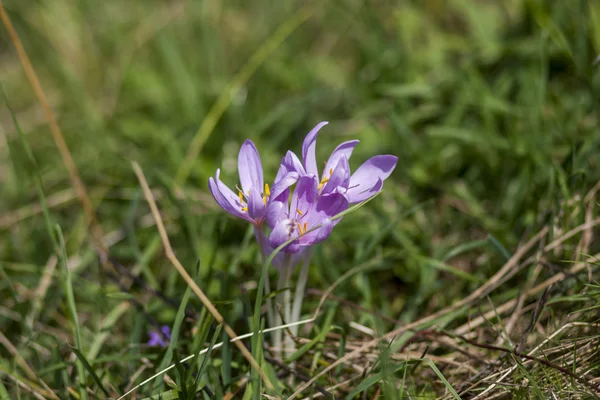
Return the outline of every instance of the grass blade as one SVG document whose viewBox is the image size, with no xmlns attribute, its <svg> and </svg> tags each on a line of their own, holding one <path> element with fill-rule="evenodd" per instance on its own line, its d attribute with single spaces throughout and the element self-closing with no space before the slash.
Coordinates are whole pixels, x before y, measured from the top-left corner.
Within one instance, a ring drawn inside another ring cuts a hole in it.
<svg viewBox="0 0 600 400">
<path fill-rule="evenodd" d="M 458 394 L 450 384 L 441 372 L 437 367 L 432 361 L 432 360 L 428 358 L 424 358 L 423 361 L 425 361 L 429 366 L 436 374 L 456 400 L 461 400 L 461 398 Z"/>
<path fill-rule="evenodd" d="M 82 348 L 81 330 L 79 322 L 73 288 L 71 272 L 68 266 L 65 245 L 62 231 L 57 224 L 55 228 L 60 250 L 60 262 L 64 269 L 63 278 L 63 287 L 66 295 L 68 308 L 74 328 L 74 332 L 76 347 L 80 352 Z M 80 359 L 77 363 L 77 371 L 79 379 L 78 385 L 81 399 L 87 399 L 85 368 L 83 363 Z"/>
<path fill-rule="evenodd" d="M 71 347 L 72 350 L 76 355 L 79 361 L 83 364 L 84 368 L 88 371 L 102 392 L 108 397 L 110 397 L 110 393 L 104 388 L 100 379 L 95 372 L 93 368 L 79 349 L 75 347 Z"/>
<path fill-rule="evenodd" d="M 167 367 L 170 363 L 173 357 L 174 350 L 177 344 L 181 329 L 181 326 L 185 316 L 185 310 L 189 301 L 191 294 L 192 290 L 190 286 L 188 285 L 184 293 L 182 300 L 180 304 L 174 321 L 172 326 L 171 333 L 171 338 L 168 345 L 167 349 L 158 367 L 158 370 L 162 370 Z M 162 380 L 160 385 L 162 388 Z"/>
</svg>

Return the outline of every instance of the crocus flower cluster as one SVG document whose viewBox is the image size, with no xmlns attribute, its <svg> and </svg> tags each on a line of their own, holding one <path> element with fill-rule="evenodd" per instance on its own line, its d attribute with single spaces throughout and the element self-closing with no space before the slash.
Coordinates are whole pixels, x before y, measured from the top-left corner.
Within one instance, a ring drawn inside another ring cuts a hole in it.
<svg viewBox="0 0 600 400">
<path fill-rule="evenodd" d="M 271 186 L 264 183 L 262 164 L 257 148 L 251 140 L 246 140 L 240 150 L 238 157 L 238 169 L 241 187 L 236 186 L 237 194 L 220 180 L 220 170 L 217 169 L 215 176 L 209 179 L 209 188 L 217 203 L 228 213 L 251 222 L 255 227 L 256 236 L 264 256 L 268 256 L 273 250 L 289 240 L 296 239 L 282 250 L 294 260 L 298 260 L 303 251 L 313 245 L 326 239 L 331 233 L 333 228 L 341 219 L 333 221 L 332 217 L 347 209 L 349 205 L 367 200 L 382 190 L 384 180 L 390 176 L 397 163 L 397 157 L 390 155 L 380 155 L 373 157 L 360 166 L 355 172 L 351 173 L 348 160 L 359 141 L 353 140 L 345 142 L 336 147 L 325 164 L 323 171 L 319 172 L 316 156 L 316 142 L 319 131 L 328 122 L 321 122 L 306 135 L 302 148 L 302 161 L 290 150 L 282 159 L 276 178 Z M 283 254 L 278 254 L 274 260 L 276 266 L 281 267 Z M 265 224 L 270 229 L 269 235 L 265 231 Z"/>
<path fill-rule="evenodd" d="M 279 271 L 276 301 L 281 304 L 285 321 L 291 323 L 299 321 L 305 285 L 307 280 L 311 246 L 326 239 L 342 218 L 333 218 L 353 204 L 367 200 L 382 190 L 384 180 L 388 178 L 397 164 L 397 157 L 390 155 L 375 156 L 363 163 L 355 172 L 351 173 L 348 161 L 359 140 L 353 140 L 345 142 L 336 147 L 325 163 L 323 171 L 319 171 L 316 156 L 316 142 L 319 131 L 328 122 L 321 122 L 306 135 L 302 148 L 302 162 L 293 152 L 288 151 L 283 158 L 272 186 L 264 183 L 262 164 L 258 151 L 252 141 L 246 140 L 240 150 L 238 157 L 238 169 L 241 187 L 236 184 L 237 194 L 220 180 L 220 169 L 209 180 L 209 188 L 217 203 L 230 214 L 253 223 L 256 237 L 264 260 L 271 255 L 276 248 L 286 244 L 280 252 L 275 255 L 272 262 Z M 285 354 L 289 356 L 295 347 L 295 342 L 288 336 L 282 346 L 282 330 L 276 330 L 273 335 L 273 346 L 280 352 L 286 348 Z M 283 322 L 280 314 L 267 299 L 267 315 L 271 326 L 279 326 Z M 302 262 L 292 306 L 288 289 L 292 272 Z M 269 278 L 265 276 L 265 293 L 270 294 Z M 298 326 L 291 326 L 292 335 L 296 335 Z"/>
</svg>

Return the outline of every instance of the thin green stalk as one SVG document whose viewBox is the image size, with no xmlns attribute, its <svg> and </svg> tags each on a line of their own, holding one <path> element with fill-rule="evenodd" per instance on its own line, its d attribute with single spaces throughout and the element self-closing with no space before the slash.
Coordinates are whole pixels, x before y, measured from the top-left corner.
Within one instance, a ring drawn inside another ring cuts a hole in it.
<svg viewBox="0 0 600 400">
<path fill-rule="evenodd" d="M 267 307 L 267 312 L 268 326 L 271 327 L 275 326 L 275 318 L 273 305 L 273 301 L 270 295 L 271 293 L 270 281 L 267 270 L 267 273 L 264 277 L 264 290 L 266 299 Z M 254 226 L 255 236 L 258 243 L 262 258 L 263 264 L 266 263 L 268 255 L 265 253 L 264 249 L 266 249 L 266 238 L 261 228 L 262 227 Z"/>
<path fill-rule="evenodd" d="M 64 267 L 65 273 L 63 277 L 63 284 L 67 299 L 67 304 L 74 328 L 74 332 L 76 348 L 83 354 L 82 347 L 81 332 L 74 295 L 71 272 L 68 267 L 66 250 L 63 236 L 59 225 L 55 225 L 56 237 L 58 238 L 60 254 L 59 254 L 61 263 Z M 84 366 L 81 360 L 77 360 L 76 366 L 79 382 L 78 382 L 80 398 L 84 400 L 88 399 L 87 392 L 85 387 L 86 383 L 86 376 Z"/>
</svg>

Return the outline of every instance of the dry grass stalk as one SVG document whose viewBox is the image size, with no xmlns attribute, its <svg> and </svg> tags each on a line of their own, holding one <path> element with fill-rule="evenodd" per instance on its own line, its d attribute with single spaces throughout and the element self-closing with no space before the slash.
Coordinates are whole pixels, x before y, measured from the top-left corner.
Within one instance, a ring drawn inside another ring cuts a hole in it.
<svg viewBox="0 0 600 400">
<path fill-rule="evenodd" d="M 137 163 L 132 163 L 135 172 L 141 185 L 146 199 L 150 207 L 159 232 L 166 256 L 202 303 L 219 324 L 222 324 L 227 335 L 233 340 L 238 336 L 226 322 L 223 317 L 204 293 L 187 272 L 176 256 L 173 250 L 157 206 L 143 172 Z M 273 386 L 249 351 L 241 341 L 235 341 L 234 343 L 253 368 L 256 369 L 268 389 L 272 390 Z"/>
</svg>

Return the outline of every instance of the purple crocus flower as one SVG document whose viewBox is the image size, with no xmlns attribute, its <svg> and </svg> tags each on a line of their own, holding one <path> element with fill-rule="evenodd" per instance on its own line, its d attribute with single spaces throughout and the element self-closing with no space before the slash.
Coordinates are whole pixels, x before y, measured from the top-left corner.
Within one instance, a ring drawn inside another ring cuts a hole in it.
<svg viewBox="0 0 600 400">
<path fill-rule="evenodd" d="M 298 179 L 298 173 L 294 171 L 289 172 L 285 167 L 281 169 L 272 187 L 264 183 L 262 165 L 258 151 L 252 140 L 246 140 L 241 147 L 238 157 L 238 170 L 241 187 L 236 187 L 238 191 L 237 195 L 219 179 L 220 169 L 216 171 L 215 177 L 209 178 L 209 189 L 216 201 L 224 210 L 233 215 L 246 220 L 257 226 L 261 226 L 264 220 L 269 202 L 286 194 L 289 189 Z"/>
<path fill-rule="evenodd" d="M 330 234 L 334 226 L 340 220 L 332 221 L 332 217 L 348 208 L 348 201 L 344 194 L 332 191 L 327 193 L 318 192 L 322 189 L 315 176 L 307 175 L 300 177 L 293 192 L 291 201 L 273 201 L 269 206 L 267 217 L 267 223 L 273 229 L 268 239 L 268 246 L 275 248 L 291 239 L 299 238 L 284 248 L 285 253 L 298 253 L 304 248 L 311 246 L 326 239 Z M 344 159 L 338 163 L 337 169 L 343 170 L 348 161 Z"/>
<path fill-rule="evenodd" d="M 392 155 L 380 155 L 372 157 L 360 166 L 349 178 L 349 182 L 345 182 L 346 176 L 334 175 L 336 167 L 342 159 L 348 160 L 359 140 L 351 140 L 341 144 L 334 149 L 326 163 L 318 185 L 319 193 L 329 193 L 336 191 L 345 193 L 350 204 L 361 202 L 377 194 L 383 188 L 383 181 L 389 177 L 397 164 L 398 158 Z M 305 137 L 302 148 L 302 164 L 295 154 L 288 152 L 284 158 L 283 164 L 288 170 L 297 172 L 301 177 L 305 175 L 319 177 L 319 173 L 316 158 L 316 140 L 320 129 L 329 123 L 325 121 L 315 126 Z"/>
<path fill-rule="evenodd" d="M 169 326 L 163 325 L 161 328 L 161 333 L 156 331 L 152 331 L 148 334 L 150 338 L 148 342 L 148 346 L 153 347 L 167 347 L 168 342 L 171 338 L 171 332 Z"/>
<path fill-rule="evenodd" d="M 328 122 L 321 122 L 306 135 L 302 148 L 302 162 L 293 152 L 288 151 L 283 159 L 272 187 L 264 183 L 262 165 L 258 151 L 252 141 L 246 140 L 240 150 L 238 157 L 238 166 L 241 188 L 237 187 L 237 195 L 219 179 L 220 172 L 218 168 L 215 175 L 209 179 L 209 188 L 214 198 L 221 207 L 232 215 L 242 218 L 254 224 L 256 237 L 264 257 L 272 253 L 275 248 L 292 239 L 297 238 L 283 250 L 286 254 L 292 254 L 292 260 L 287 257 L 285 263 L 301 257 L 304 249 L 327 238 L 339 220 L 331 221 L 332 217 L 347 209 L 350 204 L 361 202 L 373 196 L 381 190 L 385 179 L 390 176 L 396 165 L 398 158 L 389 154 L 372 157 L 351 174 L 348 160 L 359 140 L 346 141 L 335 148 L 325 165 L 323 173 L 319 175 L 315 152 L 318 132 Z M 284 264 L 285 254 L 277 254 L 273 262 L 277 267 Z M 270 234 L 264 231 L 265 220 L 271 230 Z M 296 183 L 290 202 L 290 188 Z"/>
</svg>

